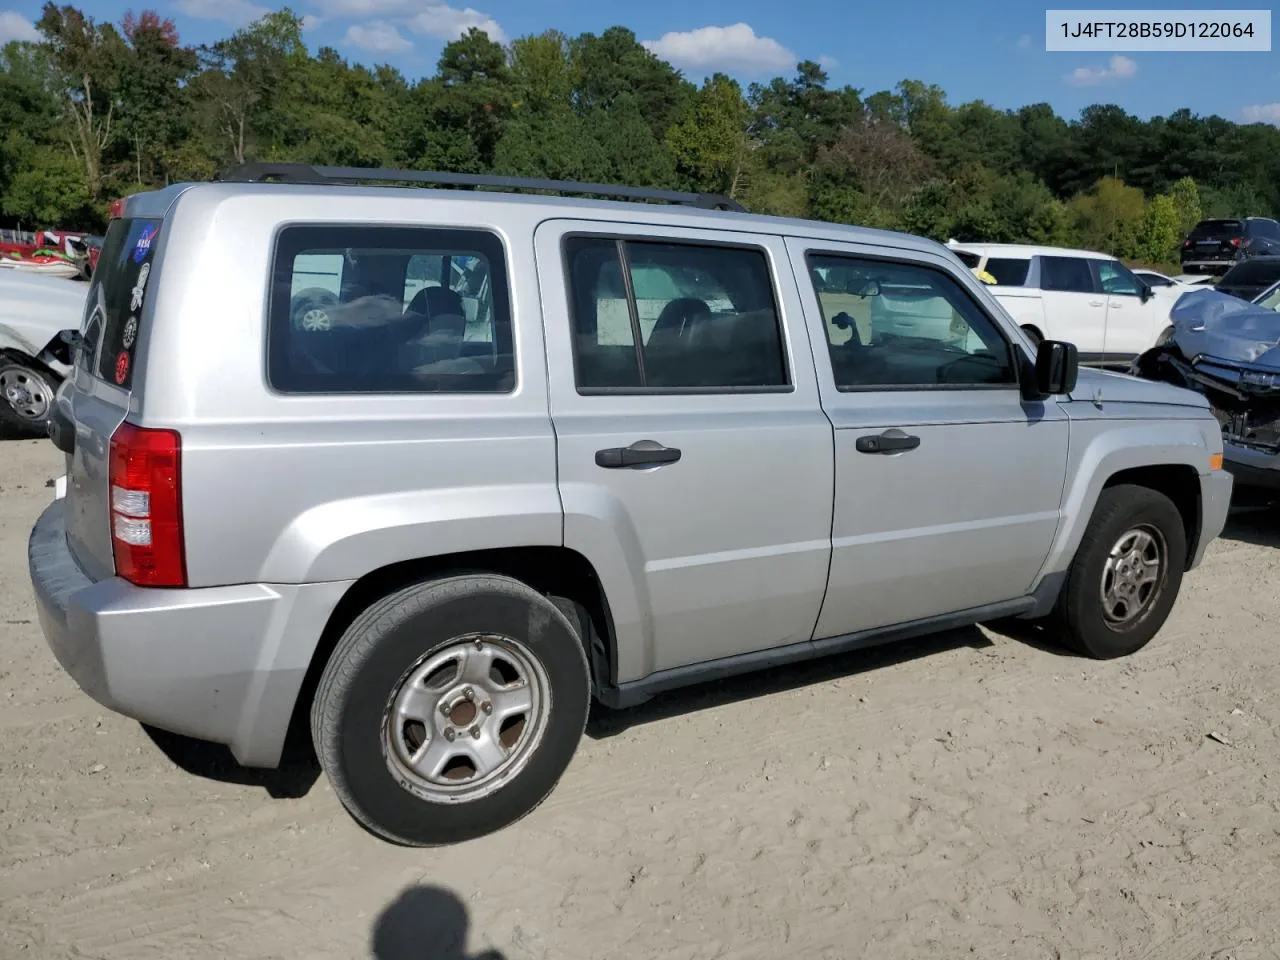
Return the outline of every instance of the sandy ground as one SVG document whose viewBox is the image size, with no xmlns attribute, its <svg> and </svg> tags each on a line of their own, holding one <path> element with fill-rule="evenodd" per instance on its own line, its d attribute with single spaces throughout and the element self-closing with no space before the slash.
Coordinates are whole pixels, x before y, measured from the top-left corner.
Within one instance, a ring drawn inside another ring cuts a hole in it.
<svg viewBox="0 0 1280 960">
<path fill-rule="evenodd" d="M 597 720 L 556 793 L 535 815 L 496 836 L 441 851 L 404 850 L 380 843 L 355 826 L 305 757 L 272 774 L 240 770 L 219 750 L 155 735 L 96 706 L 61 672 L 40 637 L 26 578 L 25 539 L 60 463 L 50 443 L 8 441 L 0 453 L 0 956 L 42 958 L 465 958 L 960 958 L 1259 958 L 1280 956 L 1280 789 L 1277 637 L 1280 513 L 1241 513 L 1186 584 L 1170 623 L 1146 651 L 1127 661 L 1097 664 L 978 629 L 682 694 L 630 714 Z"/>
</svg>

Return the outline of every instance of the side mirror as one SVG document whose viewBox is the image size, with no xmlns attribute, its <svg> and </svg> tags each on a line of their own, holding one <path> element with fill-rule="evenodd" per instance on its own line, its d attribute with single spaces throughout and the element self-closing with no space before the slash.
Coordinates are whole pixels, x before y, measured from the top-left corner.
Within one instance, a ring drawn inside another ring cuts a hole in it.
<svg viewBox="0 0 1280 960">
<path fill-rule="evenodd" d="M 1050 396 L 1070 393 L 1077 385 L 1079 364 L 1077 347 L 1072 342 L 1045 340 L 1039 343 L 1034 365 L 1028 364 L 1021 381 L 1022 399 L 1029 401 L 1040 401 Z"/>
<path fill-rule="evenodd" d="M 1154 291 L 1150 285 L 1143 283 L 1140 286 L 1140 295 L 1142 302 L 1146 302 L 1154 296 Z"/>
</svg>

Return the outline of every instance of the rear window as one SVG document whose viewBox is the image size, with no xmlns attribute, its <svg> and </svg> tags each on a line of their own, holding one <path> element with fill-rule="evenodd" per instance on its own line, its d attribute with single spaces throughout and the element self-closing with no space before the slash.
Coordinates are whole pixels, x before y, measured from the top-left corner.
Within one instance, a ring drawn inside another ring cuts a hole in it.
<svg viewBox="0 0 1280 960">
<path fill-rule="evenodd" d="M 984 269 L 996 279 L 997 285 L 1010 286 L 1022 286 L 1026 280 L 1030 265 L 1030 259 L 1000 258 L 989 258 Z"/>
<path fill-rule="evenodd" d="M 1242 235 L 1244 231 L 1244 224 L 1239 220 L 1205 220 L 1197 224 L 1190 233 L 1189 240 L 1213 240 L 1228 239 Z"/>
<path fill-rule="evenodd" d="M 150 283 L 150 275 L 162 221 L 157 219 L 117 219 L 109 225 L 98 264 L 94 271 L 86 301 L 86 314 L 83 327 L 84 345 L 77 365 L 92 370 L 101 379 L 127 390 L 131 388 L 142 313 Z"/>
<path fill-rule="evenodd" d="M 501 393 L 515 389 L 515 373 L 508 290 L 502 243 L 495 235 L 482 230 L 321 225 L 288 227 L 280 232 L 274 260 L 268 343 L 268 373 L 272 388 L 285 393 Z"/>
</svg>

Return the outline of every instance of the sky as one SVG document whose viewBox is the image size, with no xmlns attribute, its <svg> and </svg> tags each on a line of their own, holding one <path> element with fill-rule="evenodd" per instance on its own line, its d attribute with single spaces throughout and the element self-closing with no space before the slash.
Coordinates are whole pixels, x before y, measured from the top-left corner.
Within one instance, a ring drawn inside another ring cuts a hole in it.
<svg viewBox="0 0 1280 960">
<path fill-rule="evenodd" d="M 1144 118 L 1186 107 L 1201 115 L 1216 114 L 1237 121 L 1280 124 L 1280 51 L 1223 53 L 1045 52 L 1045 6 L 1018 0 L 911 0 L 910 4 L 855 0 L 645 0 L 641 3 L 560 0 L 293 0 L 292 9 L 306 17 L 306 39 L 312 50 L 327 44 L 353 62 L 392 64 L 412 79 L 432 72 L 443 45 L 471 26 L 479 26 L 500 42 L 553 27 L 571 35 L 622 25 L 632 29 L 640 40 L 695 82 L 719 70 L 747 83 L 793 73 L 796 62 L 805 58 L 823 63 L 832 85 L 851 85 L 869 94 L 910 78 L 940 85 L 954 104 L 980 99 L 1002 109 L 1046 101 L 1068 119 L 1092 103 L 1115 103 Z M 175 20 L 184 43 L 210 43 L 277 5 L 268 0 L 83 0 L 77 6 L 95 19 L 119 21 L 127 10 L 153 9 Z M 34 36 L 30 21 L 39 17 L 39 0 L 0 0 L 0 41 Z M 1164 0 L 1157 9 L 1201 9 L 1227 6 L 1208 0 L 1192 3 Z M 1246 2 L 1229 4 L 1235 8 L 1263 8 Z M 1128 9 L 1153 7 L 1130 1 Z"/>
</svg>

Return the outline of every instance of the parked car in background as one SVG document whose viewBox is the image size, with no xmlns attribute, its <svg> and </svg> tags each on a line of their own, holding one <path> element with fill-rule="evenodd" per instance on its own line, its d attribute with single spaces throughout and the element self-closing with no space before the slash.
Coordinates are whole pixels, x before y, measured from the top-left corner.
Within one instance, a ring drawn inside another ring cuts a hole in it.
<svg viewBox="0 0 1280 960">
<path fill-rule="evenodd" d="M 1187 287 L 1205 284 L 1212 284 L 1214 278 L 1210 275 L 1202 275 L 1182 274 L 1172 277 L 1150 269 L 1134 269 L 1134 274 L 1154 290 L 1171 287 L 1176 288 Z"/>
<path fill-rule="evenodd" d="M 1252 301 L 1280 279 L 1280 256 L 1266 256 L 1243 261 L 1234 266 L 1224 274 L 1214 287 L 1218 292 L 1230 295 L 1246 301 Z"/>
<path fill-rule="evenodd" d="M 1164 288 L 1151 288 L 1116 258 L 1098 252 L 1028 245 L 959 243 L 951 240 L 947 245 L 969 269 L 983 270 L 995 276 L 998 282 L 986 288 L 1033 339 L 1065 340 L 1077 345 L 1082 363 L 1104 366 L 1122 366 L 1156 343 L 1169 326 L 1169 311 L 1183 288 L 1174 284 Z"/>
<path fill-rule="evenodd" d="M 1193 228 L 1183 242 L 1180 253 L 1181 268 L 1188 273 L 1223 273 L 1237 262 L 1254 257 L 1280 254 L 1280 222 L 1270 218 L 1258 217 L 1202 220 Z"/>
<path fill-rule="evenodd" d="M 71 346 L 61 335 L 62 331 L 75 331 L 81 324 L 88 285 L 59 278 L 32 274 L 17 270 L 0 270 L 0 421 L 12 431 L 33 436 L 44 435 L 57 388 L 71 369 Z"/>
<path fill-rule="evenodd" d="M 1222 427 L 1225 463 L 1239 486 L 1280 490 L 1280 282 L 1275 283 L 1249 302 L 1205 287 L 1191 292 L 1181 298 L 1172 313 L 1173 329 L 1166 341 L 1136 359 L 1131 374 L 1196 390 L 1205 395 Z"/>
</svg>

